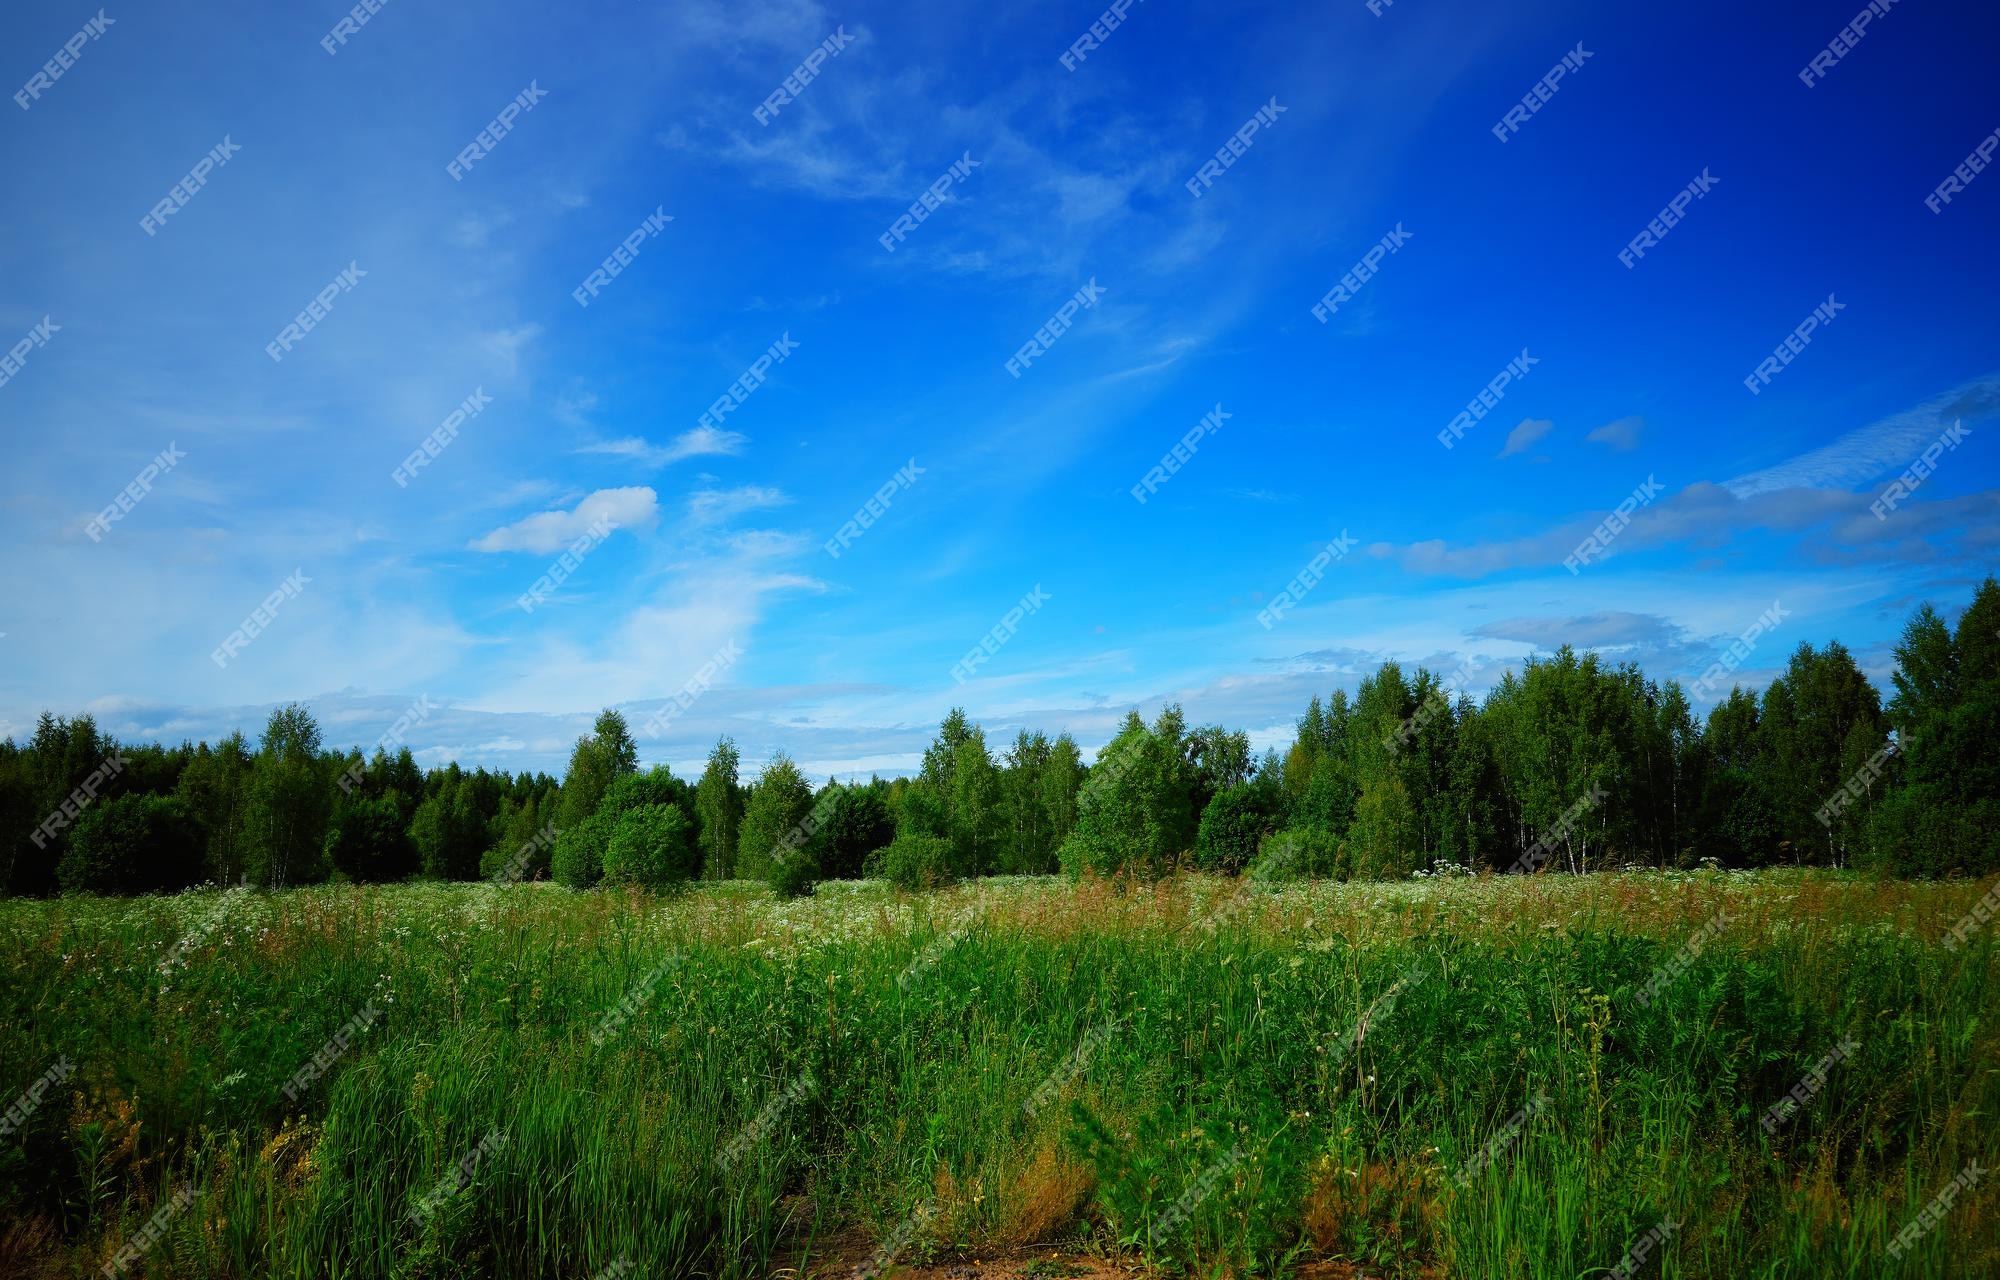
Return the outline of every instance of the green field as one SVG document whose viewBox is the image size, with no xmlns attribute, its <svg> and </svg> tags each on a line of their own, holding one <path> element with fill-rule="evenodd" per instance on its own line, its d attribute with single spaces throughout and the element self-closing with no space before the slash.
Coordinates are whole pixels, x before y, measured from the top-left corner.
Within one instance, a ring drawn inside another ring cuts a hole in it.
<svg viewBox="0 0 2000 1280">
<path fill-rule="evenodd" d="M 531 886 L 316 887 L 279 893 L 0 902 L 0 1086 L 9 1104 L 63 1061 L 74 1066 L 0 1145 L 0 1275 L 96 1275 L 130 1241 L 128 1275 L 593 1277 L 624 1258 L 638 1275 L 845 1274 L 890 1241 L 898 1268 L 1064 1253 L 1194 1275 L 1604 1277 L 1663 1221 L 1673 1224 L 1632 1273 L 1665 1278 L 2000 1275 L 2000 1192 L 1980 1176 L 1896 1257 L 1890 1245 L 1962 1173 L 2000 1161 L 2000 1010 L 1991 927 L 1942 943 L 1992 883 L 1887 883 L 1827 872 L 1702 873 L 1287 885 L 1179 876 L 1151 885 L 999 878 L 925 896 L 838 882 L 796 901 L 732 883 L 665 898 Z M 1769 1130 L 1759 1119 L 1830 1054 L 1822 1087 Z M 299 1074 L 339 1030 L 362 1023 L 315 1081 Z"/>
</svg>

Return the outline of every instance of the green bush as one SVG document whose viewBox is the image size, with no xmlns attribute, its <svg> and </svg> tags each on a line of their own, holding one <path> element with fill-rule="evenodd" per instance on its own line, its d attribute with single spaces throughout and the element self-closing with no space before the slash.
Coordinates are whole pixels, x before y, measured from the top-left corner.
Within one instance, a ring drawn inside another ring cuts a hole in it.
<svg viewBox="0 0 2000 1280">
<path fill-rule="evenodd" d="M 659 891 L 678 886 L 694 878 L 699 866 L 699 854 L 694 841 L 694 827 L 677 804 L 647 804 L 628 809 L 617 817 L 604 856 L 604 880 L 615 883 L 634 884 Z"/>
<path fill-rule="evenodd" d="M 1314 878 L 1351 878 L 1352 872 L 1343 846 L 1330 832 L 1314 827 L 1291 827 L 1266 837 L 1260 845 L 1257 859 L 1249 873 L 1256 879 L 1280 880 Z"/>
<path fill-rule="evenodd" d="M 1204 809 L 1196 837 L 1195 858 L 1197 866 L 1204 870 L 1233 874 L 1241 871 L 1253 860 L 1263 839 L 1278 823 L 1278 797 L 1274 788 L 1257 783 L 1244 783 L 1219 791 Z"/>
<path fill-rule="evenodd" d="M 800 847 L 774 850 L 767 874 L 767 883 L 779 897 L 799 897 L 809 894 L 822 875 L 818 860 L 808 848 Z"/>
<path fill-rule="evenodd" d="M 933 888 L 949 883 L 952 878 L 950 868 L 952 848 L 948 840 L 936 836 L 904 835 L 876 853 L 870 858 L 872 875 L 890 882 L 899 888 L 913 891 Z"/>
<path fill-rule="evenodd" d="M 1100 875 L 1113 875 L 1125 870 L 1137 870 L 1150 866 L 1149 849 L 1145 842 L 1114 831 L 1085 830 L 1080 827 L 1058 847 L 1057 856 L 1062 871 L 1073 878 L 1088 872 Z"/>
<path fill-rule="evenodd" d="M 614 820 L 608 812 L 600 810 L 562 831 L 557 837 L 551 859 L 551 874 L 556 881 L 571 889 L 586 889 L 596 885 L 604 874 L 604 859 L 614 827 Z"/>
</svg>

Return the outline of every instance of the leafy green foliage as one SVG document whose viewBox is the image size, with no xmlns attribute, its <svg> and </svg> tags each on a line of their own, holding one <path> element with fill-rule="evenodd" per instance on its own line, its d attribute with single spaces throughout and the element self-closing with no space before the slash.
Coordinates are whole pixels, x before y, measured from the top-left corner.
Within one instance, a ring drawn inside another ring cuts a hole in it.
<svg viewBox="0 0 2000 1280">
<path fill-rule="evenodd" d="M 599 809 L 559 831 L 551 856 L 551 873 L 557 882 L 571 889 L 588 889 L 598 884 L 604 873 L 604 858 L 616 825 L 615 815 Z"/>
<path fill-rule="evenodd" d="M 335 789 L 322 756 L 319 725 L 302 705 L 291 704 L 272 712 L 250 773 L 245 819 L 248 848 L 246 871 L 253 882 L 264 887 L 281 888 L 289 884 L 313 882 L 324 874 L 323 844 Z"/>
<path fill-rule="evenodd" d="M 1196 837 L 1195 862 L 1203 870 L 1235 874 L 1252 862 L 1264 837 L 1273 830 L 1282 817 L 1282 796 L 1274 782 L 1259 781 L 1254 783 L 1239 783 L 1218 792 L 1203 811 Z"/>
<path fill-rule="evenodd" d="M 362 798 L 345 801 L 337 806 L 326 837 L 325 854 L 330 867 L 352 882 L 386 883 L 407 878 L 419 866 L 416 848 L 395 798 L 386 796 L 374 799 Z"/>
<path fill-rule="evenodd" d="M 0 741 L 0 891 L 32 897 L 59 891 L 87 778 L 97 802 L 129 795 L 176 797 L 195 832 L 204 879 L 278 887 L 338 877 L 358 882 L 550 875 L 579 888 L 598 883 L 621 815 L 641 807 L 674 806 L 688 825 L 701 877 L 762 879 L 793 891 L 821 878 L 852 879 L 899 837 L 933 837 L 949 847 L 942 878 L 1052 872 L 1163 876 L 1184 865 L 1237 872 L 1281 846 L 1292 874 L 1397 880 L 1441 863 L 1493 872 L 1722 865 L 1864 866 L 1889 874 L 1944 877 L 2000 870 L 2000 594 L 1989 577 L 1954 624 L 1928 604 L 1915 611 L 1898 646 L 1887 707 L 1843 646 L 1799 644 L 1761 696 L 1739 688 L 1699 708 L 1680 685 L 1566 646 L 1499 675 L 1481 702 L 1468 695 L 1469 670 L 1448 678 L 1387 662 L 1348 691 L 1312 698 L 1286 751 L 1252 760 L 1247 735 L 1214 725 L 1189 727 L 1178 704 L 1163 707 L 1150 727 L 1134 711 L 1086 769 L 1076 741 L 1023 729 L 998 759 L 962 707 L 945 715 L 915 777 L 813 787 L 782 752 L 747 790 L 733 742 L 719 739 L 695 786 L 662 769 L 638 772 L 636 745 L 622 716 L 606 709 L 574 747 L 565 779 L 418 766 L 409 751 L 329 751 L 304 706 L 279 707 L 254 746 L 236 733 L 214 745 L 118 745 L 86 717 L 41 716 L 28 742 Z M 151 868 L 103 869 L 99 848 L 70 875 L 70 884 L 164 884 Z M 782 867 L 795 847 L 807 861 Z"/>
<path fill-rule="evenodd" d="M 1257 857 L 1250 869 L 1251 877 L 1260 880 L 1288 880 L 1314 878 L 1348 879 L 1353 877 L 1353 866 L 1343 846 L 1326 829 L 1314 826 L 1296 826 L 1271 834 L 1258 846 Z"/>
<path fill-rule="evenodd" d="M 64 893 L 131 894 L 180 891 L 198 882 L 201 874 L 201 834 L 180 800 L 167 796 L 128 794 L 98 801 L 83 811 L 74 828 L 57 873 Z"/>
<path fill-rule="evenodd" d="M 1953 633 L 1930 605 L 1923 606 L 1908 625 L 1896 650 L 1895 692 L 1886 711 L 1901 750 L 1898 774 L 1868 819 L 1869 862 L 1885 870 L 1904 875 L 1981 875 L 2000 869 L 2000 711 L 2000 584 L 1990 577 L 1981 584 Z"/>
<path fill-rule="evenodd" d="M 784 856 L 773 861 L 768 874 L 767 882 L 773 893 L 782 898 L 798 897 L 809 894 L 823 876 L 816 857 L 810 848 L 802 846 L 788 850 Z"/>
<path fill-rule="evenodd" d="M 738 836 L 744 805 L 743 792 L 738 780 L 739 754 L 732 740 L 724 735 L 710 753 L 703 773 L 697 785 L 696 810 L 701 831 L 705 875 L 715 879 L 729 878 L 734 873 Z"/>
<path fill-rule="evenodd" d="M 774 757 L 751 791 L 742 826 L 738 852 L 738 875 L 768 880 L 788 851 L 801 847 L 810 834 L 802 827 L 814 808 L 814 796 L 809 784 L 789 757 L 781 753 Z"/>
<path fill-rule="evenodd" d="M 888 787 L 877 780 L 866 786 L 845 786 L 831 782 L 815 801 L 814 812 L 820 819 L 806 847 L 820 876 L 852 880 L 862 876 L 868 855 L 890 843 L 895 835 L 895 818 L 888 800 Z"/>
<path fill-rule="evenodd" d="M 954 878 L 951 870 L 953 854 L 950 842 L 942 837 L 910 834 L 899 836 L 890 844 L 877 852 L 870 865 L 870 874 L 886 880 L 897 888 L 909 891 L 920 891 L 936 888 L 948 883 Z"/>
<path fill-rule="evenodd" d="M 640 804 L 617 814 L 604 859 L 604 879 L 610 883 L 633 884 L 656 891 L 678 887 L 697 877 L 700 853 L 695 843 L 693 825 L 677 804 Z"/>
<path fill-rule="evenodd" d="M 1152 876 L 1166 874 L 1192 846 L 1197 828 L 1192 803 L 1196 770 L 1189 756 L 1179 706 L 1168 706 L 1149 730 L 1134 713 L 1102 753 L 1079 794 L 1076 827 L 1058 853 L 1064 870 L 1075 876 L 1087 871 L 1105 875 L 1123 872 Z"/>
</svg>

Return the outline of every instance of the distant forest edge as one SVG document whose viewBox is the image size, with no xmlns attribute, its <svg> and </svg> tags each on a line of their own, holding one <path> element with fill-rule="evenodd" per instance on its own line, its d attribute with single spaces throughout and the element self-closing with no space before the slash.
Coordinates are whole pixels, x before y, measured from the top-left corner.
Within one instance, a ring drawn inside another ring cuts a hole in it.
<svg viewBox="0 0 2000 1280">
<path fill-rule="evenodd" d="M 1681 686 L 1567 647 L 1508 672 L 1479 704 L 1429 671 L 1386 663 L 1348 695 L 1311 700 L 1288 752 L 1254 759 L 1244 732 L 1187 725 L 1177 704 L 1146 726 L 1135 711 L 1090 767 L 1071 736 L 1022 731 L 996 761 L 981 729 L 953 710 L 912 777 L 813 788 L 783 752 L 746 784 L 731 740 L 718 741 L 699 780 L 640 770 L 625 718 L 607 709 L 575 747 L 565 777 L 418 768 L 409 752 L 327 751 L 313 717 L 297 704 L 274 711 L 255 750 L 239 732 L 214 745 L 118 745 L 87 717 L 42 716 L 28 743 L 0 742 L 0 885 L 10 895 L 171 892 L 203 882 L 278 887 L 319 882 L 552 878 L 575 889 L 606 883 L 664 889 L 696 879 L 762 878 L 782 893 L 808 892 L 819 879 L 881 876 L 912 889 L 990 873 L 1164 874 L 1181 867 L 1273 877 L 1395 878 L 1455 871 L 1581 872 L 1626 866 L 1849 866 L 1908 876 L 1978 875 L 2000 869 L 2000 587 L 1988 576 L 1953 629 L 1926 603 L 1901 634 L 1887 707 L 1842 644 L 1800 645 L 1760 698 L 1734 687 L 1700 721 Z"/>
</svg>

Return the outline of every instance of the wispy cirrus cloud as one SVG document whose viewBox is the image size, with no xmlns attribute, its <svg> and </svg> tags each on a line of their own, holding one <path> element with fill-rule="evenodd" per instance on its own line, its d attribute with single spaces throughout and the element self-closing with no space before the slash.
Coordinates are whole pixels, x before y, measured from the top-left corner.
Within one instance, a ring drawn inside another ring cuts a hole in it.
<svg viewBox="0 0 2000 1280">
<path fill-rule="evenodd" d="M 791 498 L 775 487 L 751 485 L 725 490 L 701 490 L 691 495 L 689 501 L 689 515 L 699 523 L 707 524 L 723 522 L 750 511 L 774 508 L 791 502 Z"/>
<path fill-rule="evenodd" d="M 545 554 L 555 552 L 579 537 L 602 519 L 609 519 L 615 527 L 625 529 L 649 528 L 658 522 L 659 506 L 655 491 L 645 486 L 597 490 L 568 511 L 541 512 L 494 530 L 470 543 L 471 549 L 484 552 L 528 552 Z"/>
<path fill-rule="evenodd" d="M 657 469 L 696 456 L 739 456 L 749 439 L 741 433 L 715 427 L 701 426 L 680 434 L 664 444 L 657 445 L 637 436 L 588 443 L 577 447 L 574 452 L 581 454 L 606 455 L 629 458 L 649 467 Z"/>
<path fill-rule="evenodd" d="M 1567 642 L 1580 648 L 1620 647 L 1644 644 L 1666 646 L 1681 643 L 1687 628 L 1659 615 L 1622 611 L 1606 611 L 1576 616 L 1519 617 L 1494 621 L 1471 629 L 1468 634 L 1475 637 L 1515 641 L 1543 649 L 1554 649 Z"/>
<path fill-rule="evenodd" d="M 1672 546 L 1719 550 L 1740 534 L 1759 530 L 1800 537 L 1799 552 L 1819 564 L 1852 564 L 1888 560 L 1930 559 L 1989 555 L 2000 538 L 2000 489 L 1943 499 L 1918 499 L 1900 508 L 1891 522 L 1881 522 L 1868 513 L 1865 502 L 1847 490 L 1799 487 L 1759 491 L 1740 497 L 1724 486 L 1699 481 L 1636 512 L 1611 547 L 1612 556 Z M 1408 572 L 1470 578 L 1508 571 L 1555 568 L 1605 517 L 1601 511 L 1568 518 L 1540 532 L 1513 539 L 1452 544 L 1439 538 L 1398 546 L 1381 541 L 1368 547 L 1371 557 L 1393 560 Z"/>
<path fill-rule="evenodd" d="M 1592 430 L 1585 436 L 1586 442 L 1603 444 L 1622 452 L 1628 452 L 1638 447 L 1644 419 L 1636 415 L 1623 417 Z"/>
<path fill-rule="evenodd" d="M 1553 428 L 1553 421 L 1548 419 L 1524 419 L 1509 433 L 1503 448 L 1498 456 L 1503 458 L 1523 453 L 1535 443 L 1547 435 Z"/>
<path fill-rule="evenodd" d="M 501 362 L 510 376 L 518 371 L 521 353 L 541 334 L 541 325 L 533 323 L 527 323 L 514 328 L 495 331 L 485 335 L 485 342 L 488 348 Z"/>
<path fill-rule="evenodd" d="M 1989 418 L 2000 414 L 2000 372 L 1971 381 L 1919 405 L 1843 435 L 1831 443 L 1770 467 L 1725 481 L 1725 487 L 1742 498 L 1784 488 L 1849 489 L 1907 464 L 1955 420 Z"/>
</svg>

